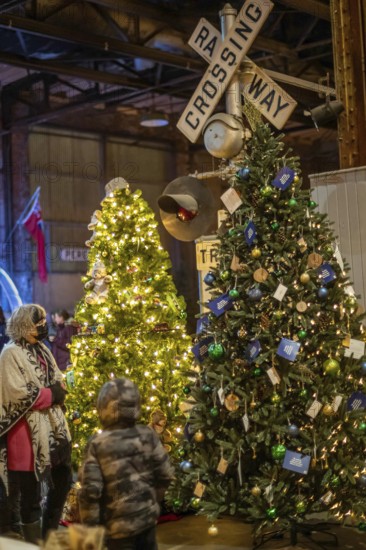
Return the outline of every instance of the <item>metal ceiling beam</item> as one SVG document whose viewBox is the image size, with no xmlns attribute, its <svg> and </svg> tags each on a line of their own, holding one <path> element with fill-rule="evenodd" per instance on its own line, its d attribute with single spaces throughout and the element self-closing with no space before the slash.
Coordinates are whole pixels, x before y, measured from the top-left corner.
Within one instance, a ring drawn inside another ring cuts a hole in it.
<svg viewBox="0 0 366 550">
<path fill-rule="evenodd" d="M 13 66 L 34 70 L 56 75 L 60 74 L 90 81 L 122 86 L 127 88 L 138 89 L 142 89 L 146 88 L 150 85 L 139 79 L 131 79 L 120 75 L 74 66 L 65 65 L 59 62 L 38 60 L 34 59 L 28 59 L 12 54 L 0 52 L 0 62 Z"/>
<path fill-rule="evenodd" d="M 111 52 L 124 56 L 137 57 L 150 60 L 172 66 L 200 72 L 204 69 L 204 63 L 201 61 L 155 49 L 125 42 L 121 40 L 105 36 L 96 35 L 65 27 L 60 27 L 46 23 L 42 23 L 35 20 L 16 16 L 8 14 L 0 14 L 0 28 L 13 31 L 20 30 L 23 32 L 34 35 L 78 45 L 95 50 Z"/>
<path fill-rule="evenodd" d="M 330 6 L 323 3 L 317 0 L 277 0 L 278 3 L 286 6 L 303 13 L 306 13 L 324 20 L 331 21 Z"/>
<path fill-rule="evenodd" d="M 187 15 L 182 11 L 163 9 L 160 7 L 138 0 L 88 0 L 88 3 L 99 5 L 108 8 L 113 11 L 122 12 L 132 16 L 136 16 L 161 22 L 168 26 L 171 29 L 184 31 L 189 34 L 193 31 L 197 24 L 197 19 L 196 15 Z M 265 37 L 257 36 L 255 42 L 252 47 L 270 52 L 280 53 L 285 56 L 294 57 L 295 54 L 292 48 L 288 47 L 285 43 Z M 212 23 L 219 27 L 219 15 L 217 12 L 217 20 Z"/>
</svg>

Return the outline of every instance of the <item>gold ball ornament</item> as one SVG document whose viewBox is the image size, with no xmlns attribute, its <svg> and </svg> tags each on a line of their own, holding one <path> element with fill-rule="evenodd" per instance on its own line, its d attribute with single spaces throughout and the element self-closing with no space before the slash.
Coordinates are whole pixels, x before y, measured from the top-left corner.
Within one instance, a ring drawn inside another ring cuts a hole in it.
<svg viewBox="0 0 366 550">
<path fill-rule="evenodd" d="M 323 414 L 327 416 L 332 416 L 334 414 L 334 410 L 332 406 L 329 404 L 325 404 L 322 410 Z"/>
<path fill-rule="evenodd" d="M 205 437 L 204 433 L 200 430 L 196 432 L 193 437 L 194 437 L 194 440 L 199 443 L 203 441 L 204 441 Z"/>
<path fill-rule="evenodd" d="M 256 248 L 253 248 L 251 252 L 251 256 L 254 258 L 258 258 L 261 257 L 261 250 L 259 248 L 255 247 Z"/>
<path fill-rule="evenodd" d="M 300 280 L 302 284 L 307 284 L 310 280 L 310 275 L 307 273 L 302 273 L 300 276 Z"/>
<path fill-rule="evenodd" d="M 240 398 L 236 395 L 232 393 L 229 393 L 225 398 L 224 402 L 225 406 L 229 411 L 233 412 L 238 410 L 239 406 Z"/>
<path fill-rule="evenodd" d="M 213 537 L 218 535 L 218 527 L 217 529 L 216 525 L 212 524 L 208 529 L 208 534 Z"/>
<path fill-rule="evenodd" d="M 259 486 L 254 486 L 251 490 L 251 494 L 255 497 L 257 497 L 261 495 L 261 490 Z"/>
</svg>

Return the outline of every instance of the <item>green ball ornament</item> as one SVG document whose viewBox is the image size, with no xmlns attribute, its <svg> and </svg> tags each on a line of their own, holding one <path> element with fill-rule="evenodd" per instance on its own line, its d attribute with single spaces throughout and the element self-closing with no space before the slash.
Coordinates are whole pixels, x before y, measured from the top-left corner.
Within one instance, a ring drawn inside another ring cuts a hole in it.
<svg viewBox="0 0 366 550">
<path fill-rule="evenodd" d="M 176 509 L 179 509 L 182 505 L 182 501 L 179 499 L 174 499 L 173 503 L 173 507 Z"/>
<path fill-rule="evenodd" d="M 278 405 L 281 401 L 281 397 L 278 393 L 274 393 L 271 397 L 271 401 L 274 405 Z"/>
<path fill-rule="evenodd" d="M 336 488 L 340 486 L 341 482 L 339 476 L 333 475 L 330 481 L 330 485 L 332 488 Z"/>
<path fill-rule="evenodd" d="M 366 424 L 365 422 L 361 422 L 359 426 L 359 430 L 362 431 L 366 431 Z"/>
<path fill-rule="evenodd" d="M 203 392 L 207 394 L 210 393 L 211 393 L 212 389 L 209 385 L 205 384 L 207 385 L 204 385 L 202 389 L 203 389 Z"/>
<path fill-rule="evenodd" d="M 306 388 L 302 388 L 299 393 L 299 397 L 302 399 L 307 399 L 308 395 L 308 392 Z"/>
<path fill-rule="evenodd" d="M 196 510 L 200 508 L 200 504 L 201 502 L 199 498 L 197 497 L 193 497 L 190 502 L 191 507 Z"/>
<path fill-rule="evenodd" d="M 223 345 L 219 343 L 213 343 L 209 345 L 208 350 L 208 354 L 211 359 L 216 360 L 220 359 L 224 354 L 225 352 Z"/>
<path fill-rule="evenodd" d="M 298 338 L 301 340 L 305 339 L 307 336 L 307 331 L 302 329 L 303 330 L 299 330 L 297 334 Z"/>
<path fill-rule="evenodd" d="M 271 507 L 266 510 L 266 514 L 269 519 L 275 519 L 277 516 L 277 509 L 275 507 Z"/>
<path fill-rule="evenodd" d="M 288 205 L 291 209 L 292 208 L 296 207 L 297 205 L 298 204 L 296 199 L 292 198 L 290 200 L 289 198 Z"/>
<path fill-rule="evenodd" d="M 239 291 L 236 289 L 231 289 L 229 292 L 229 297 L 233 299 L 237 299 L 239 296 Z"/>
<path fill-rule="evenodd" d="M 282 460 L 284 457 L 286 452 L 286 448 L 285 446 L 281 444 L 277 444 L 272 447 L 271 450 L 272 457 L 276 460 Z"/>
<path fill-rule="evenodd" d="M 256 377 L 260 377 L 262 374 L 262 370 L 258 367 L 254 369 L 253 374 Z"/>
<path fill-rule="evenodd" d="M 340 370 L 340 365 L 338 361 L 334 359 L 327 359 L 323 364 L 324 374 L 326 374 L 332 376 L 336 376 L 339 374 Z"/>
<path fill-rule="evenodd" d="M 317 204 L 315 201 L 311 200 L 310 200 L 308 204 L 308 205 L 310 208 L 314 208 L 318 205 Z"/>
<path fill-rule="evenodd" d="M 219 413 L 219 409 L 216 407 L 214 407 L 210 409 L 210 415 L 213 417 L 217 417 Z"/>
<path fill-rule="evenodd" d="M 260 193 L 263 197 L 267 197 L 271 196 L 273 191 L 273 187 L 269 185 L 264 186 L 266 187 L 261 188 Z"/>
<path fill-rule="evenodd" d="M 228 280 L 230 276 L 230 272 L 227 270 L 225 270 L 220 273 L 220 278 L 225 281 L 226 280 Z"/>
<path fill-rule="evenodd" d="M 183 393 L 186 395 L 190 394 L 191 392 L 191 388 L 189 386 L 185 386 L 183 389 Z"/>
<path fill-rule="evenodd" d="M 305 513 L 307 508 L 306 501 L 302 500 L 298 501 L 297 501 L 295 506 L 297 514 L 301 514 Z"/>
<path fill-rule="evenodd" d="M 270 224 L 273 231 L 277 231 L 280 227 L 280 226 L 279 222 L 275 221 Z"/>
<path fill-rule="evenodd" d="M 237 233 L 235 228 L 230 228 L 228 232 L 229 236 L 236 236 Z"/>
</svg>

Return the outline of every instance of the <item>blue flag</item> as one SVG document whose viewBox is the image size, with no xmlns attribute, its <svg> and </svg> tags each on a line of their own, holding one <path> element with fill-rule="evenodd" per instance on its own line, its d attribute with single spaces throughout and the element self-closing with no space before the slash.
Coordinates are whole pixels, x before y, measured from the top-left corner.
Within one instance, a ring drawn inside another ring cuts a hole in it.
<svg viewBox="0 0 366 550">
<path fill-rule="evenodd" d="M 283 167 L 277 174 L 273 181 L 270 183 L 275 187 L 280 189 L 281 190 L 285 190 L 290 186 L 293 181 L 295 176 L 295 172 L 291 168 L 285 167 Z"/>
<path fill-rule="evenodd" d="M 207 304 L 209 308 L 214 314 L 217 318 L 218 317 L 228 310 L 233 306 L 233 301 L 230 297 L 228 293 L 224 293 L 226 294 L 221 295 L 217 298 L 213 300 L 212 300 Z"/>
<path fill-rule="evenodd" d="M 208 355 L 208 348 L 209 344 L 215 339 L 212 336 L 204 338 L 194 346 L 192 347 L 192 351 L 195 356 L 199 362 L 202 362 Z"/>
<path fill-rule="evenodd" d="M 323 283 L 328 283 L 335 279 L 336 275 L 333 269 L 329 263 L 323 263 L 318 269 L 319 276 L 322 278 Z"/>
<path fill-rule="evenodd" d="M 245 358 L 248 362 L 248 363 L 252 363 L 254 360 L 259 354 L 261 350 L 261 346 L 259 340 L 252 340 L 248 345 L 246 349 L 244 354 Z"/>
<path fill-rule="evenodd" d="M 252 244 L 257 235 L 255 225 L 253 222 L 254 221 L 249 221 L 249 222 L 246 226 L 244 232 L 245 239 L 247 244 L 250 245 Z"/>
<path fill-rule="evenodd" d="M 290 361 L 295 361 L 300 347 L 300 343 L 284 338 L 282 338 L 280 342 L 279 346 L 277 350 L 277 355 L 278 355 Z"/>
<path fill-rule="evenodd" d="M 311 457 L 307 455 L 303 455 L 292 451 L 286 450 L 286 452 L 282 466 L 285 469 L 287 469 L 303 475 L 308 473 L 309 468 L 310 464 L 310 459 Z"/>
</svg>

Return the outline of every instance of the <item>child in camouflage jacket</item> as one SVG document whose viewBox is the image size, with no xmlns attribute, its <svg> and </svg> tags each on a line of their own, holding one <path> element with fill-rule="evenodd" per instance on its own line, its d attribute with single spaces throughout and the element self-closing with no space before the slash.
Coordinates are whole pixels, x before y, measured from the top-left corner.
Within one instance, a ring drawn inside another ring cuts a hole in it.
<svg viewBox="0 0 366 550">
<path fill-rule="evenodd" d="M 103 430 L 91 438 L 81 470 L 80 481 L 79 504 L 81 521 L 88 525 L 104 525 L 106 529 L 108 550 L 157 550 L 155 527 L 160 511 L 159 503 L 162 499 L 165 491 L 173 477 L 173 470 L 169 462 L 168 456 L 155 432 L 145 425 L 135 424 L 140 412 L 140 398 L 137 386 L 130 380 L 123 378 L 107 382 L 100 391 L 97 402 L 97 408 Z"/>
</svg>

